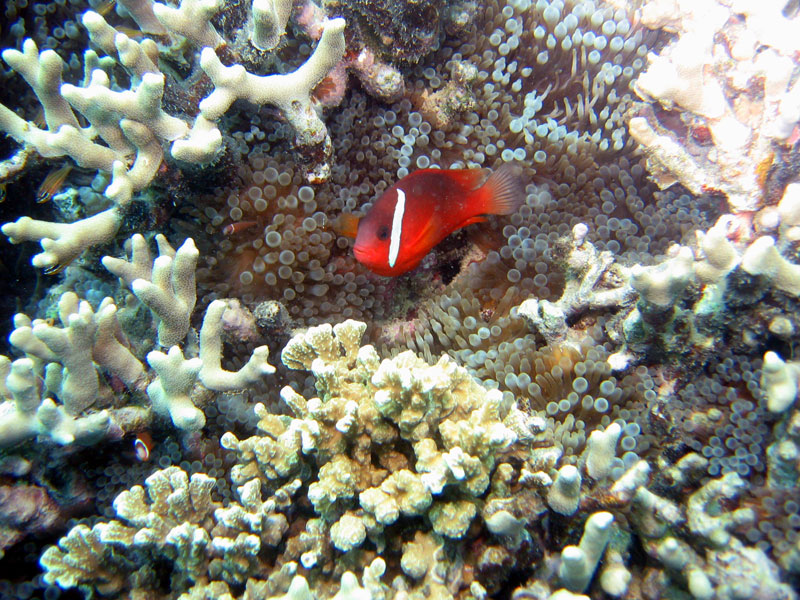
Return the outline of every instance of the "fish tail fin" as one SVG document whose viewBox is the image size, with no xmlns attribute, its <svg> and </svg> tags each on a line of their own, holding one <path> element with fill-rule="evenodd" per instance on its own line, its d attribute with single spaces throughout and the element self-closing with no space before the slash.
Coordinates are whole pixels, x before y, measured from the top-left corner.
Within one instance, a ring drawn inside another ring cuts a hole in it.
<svg viewBox="0 0 800 600">
<path fill-rule="evenodd" d="M 521 205 L 525 198 L 525 191 L 521 176 L 521 169 L 513 164 L 505 163 L 493 172 L 480 189 L 486 202 L 485 214 L 509 215 L 514 213 Z"/>
</svg>

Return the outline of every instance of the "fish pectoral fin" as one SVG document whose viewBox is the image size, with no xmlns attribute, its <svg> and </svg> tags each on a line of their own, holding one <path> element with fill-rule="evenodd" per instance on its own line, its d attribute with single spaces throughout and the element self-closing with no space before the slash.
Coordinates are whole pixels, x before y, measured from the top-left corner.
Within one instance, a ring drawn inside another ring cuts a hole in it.
<svg viewBox="0 0 800 600">
<path fill-rule="evenodd" d="M 485 222 L 487 219 L 487 217 L 483 215 L 477 215 L 472 217 L 471 217 L 466 220 L 459 225 L 456 229 L 459 229 L 471 224 Z"/>
<path fill-rule="evenodd" d="M 428 247 L 426 253 L 435 246 L 452 231 L 444 231 L 444 229 L 438 218 L 431 218 L 419 232 L 416 239 L 413 243 L 414 246 L 421 247 Z"/>
</svg>

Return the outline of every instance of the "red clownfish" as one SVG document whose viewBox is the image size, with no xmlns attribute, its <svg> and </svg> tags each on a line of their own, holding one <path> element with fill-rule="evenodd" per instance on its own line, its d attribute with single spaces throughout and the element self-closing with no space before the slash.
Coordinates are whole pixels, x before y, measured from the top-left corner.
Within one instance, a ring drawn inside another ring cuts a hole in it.
<svg viewBox="0 0 800 600">
<path fill-rule="evenodd" d="M 374 204 L 368 214 L 356 222 L 345 225 L 352 235 L 356 225 L 354 252 L 356 259 L 375 273 L 386 276 L 396 276 L 415 268 L 431 249 L 454 231 L 470 224 L 485 221 L 488 214 L 507 215 L 516 211 L 525 196 L 515 167 L 504 164 L 483 183 L 483 171 L 478 169 L 449 170 L 435 169 L 419 169 L 404 177 L 385 192 Z"/>
</svg>

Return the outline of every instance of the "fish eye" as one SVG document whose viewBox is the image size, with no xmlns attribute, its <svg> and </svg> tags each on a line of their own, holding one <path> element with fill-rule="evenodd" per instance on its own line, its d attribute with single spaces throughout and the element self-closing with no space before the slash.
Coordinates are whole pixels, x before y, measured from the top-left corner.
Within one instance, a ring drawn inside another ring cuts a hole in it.
<svg viewBox="0 0 800 600">
<path fill-rule="evenodd" d="M 383 225 L 378 229 L 377 236 L 379 240 L 383 241 L 389 238 L 389 227 L 385 225 Z"/>
</svg>

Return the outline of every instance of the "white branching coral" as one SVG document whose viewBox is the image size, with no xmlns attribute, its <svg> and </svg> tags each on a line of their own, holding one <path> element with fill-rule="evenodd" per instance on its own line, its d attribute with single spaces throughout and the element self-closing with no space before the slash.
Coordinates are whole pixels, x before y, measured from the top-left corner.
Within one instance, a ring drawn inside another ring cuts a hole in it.
<svg viewBox="0 0 800 600">
<path fill-rule="evenodd" d="M 198 358 L 185 358 L 179 346 L 172 346 L 166 354 L 159 351 L 151 351 L 147 356 L 148 363 L 157 375 L 156 379 L 147 387 L 147 393 L 152 402 L 154 410 L 158 413 L 170 417 L 175 426 L 183 430 L 199 430 L 205 425 L 205 416 L 201 409 L 196 407 L 192 399 L 192 392 L 199 372 L 202 367 L 202 361 Z"/>
<path fill-rule="evenodd" d="M 800 296 L 800 266 L 791 261 L 791 252 L 800 236 L 800 184 L 788 184 L 778 205 L 764 208 L 755 217 L 724 214 L 706 231 L 695 231 L 696 242 L 692 247 L 673 244 L 667 251 L 665 259 L 655 265 L 626 267 L 617 263 L 610 252 L 598 252 L 588 239 L 589 229 L 583 224 L 576 225 L 569 237 L 565 236 L 558 242 L 569 252 L 563 265 L 566 280 L 562 296 L 556 303 L 534 297 L 523 301 L 516 309 L 531 331 L 541 334 L 549 343 L 560 343 L 585 334 L 582 330 L 569 327 L 568 323 L 591 308 L 616 311 L 619 315 L 608 330 L 624 344 L 606 360 L 613 370 L 621 372 L 654 348 L 668 353 L 684 347 L 687 341 L 702 353 L 712 349 L 730 299 L 730 287 L 743 277 L 757 290 L 766 293 L 770 288 L 793 297 Z M 681 306 L 691 292 L 698 289 L 701 293 L 691 307 Z M 757 217 L 761 235 L 753 238 L 751 228 Z"/>
<path fill-rule="evenodd" d="M 136 234 L 130 241 L 131 255 L 129 261 L 105 256 L 103 264 L 135 293 L 149 309 L 161 344 L 170 346 L 166 353 L 153 348 L 146 357 L 150 372 L 135 352 L 145 353 L 147 348 L 133 349 L 118 319 L 117 307 L 111 298 L 105 298 L 96 309 L 72 292 L 62 294 L 58 302 L 59 324 L 17 313 L 9 342 L 27 357 L 16 361 L 0 356 L 0 443 L 0 447 L 11 446 L 37 436 L 49 438 L 60 444 L 95 443 L 111 432 L 116 435 L 139 428 L 152 418 L 152 412 L 169 417 L 175 426 L 184 430 L 197 430 L 205 424 L 205 414 L 196 404 L 198 400 L 210 401 L 213 392 L 228 392 L 249 389 L 275 370 L 268 362 L 269 350 L 267 346 L 256 347 L 248 360 L 237 372 L 222 369 L 222 321 L 228 302 L 216 299 L 206 310 L 199 336 L 199 348 L 190 347 L 185 356 L 180 347 L 190 330 L 190 320 L 196 299 L 195 272 L 198 252 L 190 238 L 176 251 L 163 236 L 156 236 L 160 256 L 153 260 L 144 237 Z M 144 391 L 152 404 L 111 408 L 112 393 L 100 373 L 117 378 L 140 401 L 145 400 Z"/>
<path fill-rule="evenodd" d="M 178 343 L 188 334 L 190 326 L 190 318 L 196 302 L 195 274 L 199 253 L 192 239 L 188 238 L 176 252 L 162 237 L 158 242 L 160 254 L 150 265 L 150 256 L 141 236 L 132 238 L 132 254 L 130 263 L 111 257 L 104 257 L 103 263 L 106 268 L 125 282 L 140 301 L 148 307 L 158 322 L 159 345 L 170 347 Z"/>
<path fill-rule="evenodd" d="M 342 59 L 345 49 L 344 31 L 345 19 L 337 18 L 325 22 L 322 36 L 314 52 L 304 64 L 291 73 L 260 76 L 248 73 L 242 65 L 224 66 L 213 49 L 207 46 L 201 54 L 200 65 L 213 82 L 215 90 L 199 104 L 202 117 L 210 121 L 215 121 L 221 117 L 235 100 L 242 99 L 257 105 L 269 104 L 277 107 L 296 132 L 296 144 L 301 147 L 321 147 L 327 159 L 330 155 L 332 146 L 325 127 L 311 99 L 311 92 L 328 73 Z M 329 167 L 326 163 L 322 171 L 314 176 L 319 180 L 327 179 Z"/>
<path fill-rule="evenodd" d="M 798 390 L 798 381 L 800 381 L 800 366 L 794 361 L 785 361 L 776 353 L 772 351 L 765 352 L 762 371 L 761 386 L 765 393 L 767 409 L 771 412 L 778 413 L 784 412 L 794 404 Z"/>
<path fill-rule="evenodd" d="M 62 295 L 58 303 L 60 326 L 38 319 L 32 320 L 25 314 L 17 314 L 14 321 L 15 328 L 9 337 L 9 342 L 27 356 L 12 363 L 6 385 L 15 407 L 13 411 L 6 404 L 4 416 L 0 419 L 5 435 L 0 435 L 2 445 L 10 445 L 36 435 L 45 435 L 62 444 L 99 439 L 109 429 L 110 421 L 107 411 L 98 411 L 84 418 L 84 413 L 103 401 L 108 392 L 101 387 L 97 369 L 101 367 L 119 378 L 132 389 L 142 386 L 145 378 L 143 365 L 127 346 L 116 318 L 116 307 L 108 297 L 95 312 L 88 302 L 80 300 L 76 294 L 68 292 Z M 50 395 L 59 400 L 60 405 L 55 404 Z M 39 386 L 40 377 L 45 385 Z"/>
<path fill-rule="evenodd" d="M 12 242 L 39 241 L 44 251 L 33 258 L 33 266 L 54 270 L 62 268 L 74 260 L 88 247 L 109 242 L 118 231 L 133 193 L 148 186 L 162 162 L 163 152 L 160 141 L 180 139 L 190 131 L 184 121 L 166 114 L 161 108 L 165 76 L 156 68 L 157 54 L 154 44 L 136 43 L 107 24 L 99 14 L 90 11 L 82 17 L 95 44 L 118 59 L 131 75 L 133 88 L 122 92 L 112 91 L 111 82 L 105 71 L 87 62 L 87 77 L 82 87 L 62 83 L 63 60 L 51 49 L 40 52 L 32 40 L 25 40 L 22 53 L 11 49 L 3 51 L 3 58 L 27 80 L 44 109 L 47 129 L 41 129 L 0 105 L 0 127 L 20 143 L 32 146 L 43 157 L 69 156 L 80 166 L 112 172 L 112 180 L 104 194 L 113 205 L 109 209 L 73 223 L 52 223 L 23 217 L 13 223 L 3 224 L 2 231 Z M 83 114 L 92 126 L 81 129 L 73 109 Z"/>
<path fill-rule="evenodd" d="M 284 32 L 292 9 L 292 2 L 288 0 L 252 0 L 252 29 L 250 33 L 250 39 L 253 46 L 262 51 L 270 50 L 276 46 Z"/>
<path fill-rule="evenodd" d="M 185 122 L 164 112 L 161 107 L 165 83 L 164 76 L 157 67 L 158 49 L 152 40 L 135 42 L 108 24 L 101 15 L 88 10 L 81 18 L 93 42 L 128 71 L 133 84 L 130 90 L 114 91 L 107 73 L 87 59 L 85 82 L 80 86 L 62 83 L 63 61 L 53 50 L 46 50 L 40 53 L 33 40 L 25 40 L 22 53 L 11 49 L 3 51 L 3 59 L 29 83 L 45 111 L 46 131 L 22 119 L 5 107 L 0 107 L 0 127 L 21 143 L 30 144 L 44 157 L 68 156 L 81 166 L 109 171 L 116 160 L 125 165 L 132 156 L 137 156 L 129 176 L 134 191 L 142 189 L 150 183 L 162 160 L 161 141 L 173 141 L 188 134 L 189 128 Z M 92 127 L 81 128 L 72 109 L 85 116 Z"/>
<path fill-rule="evenodd" d="M 0 356 L 0 378 L 2 378 L 0 397 L 4 399 L 0 404 L 0 448 L 13 446 L 36 436 L 46 438 L 63 445 L 75 443 L 88 444 L 96 443 L 106 435 L 110 426 L 110 419 L 107 411 L 102 411 L 83 417 L 72 416 L 63 406 L 57 404 L 50 398 L 43 398 L 39 383 L 40 379 L 33 360 L 26 358 L 18 359 L 12 362 L 6 356 Z"/>
<path fill-rule="evenodd" d="M 209 21 L 223 6 L 215 0 L 184 0 L 178 8 L 156 3 L 130 3 L 129 12 L 145 24 L 147 32 L 180 34 L 204 49 L 199 64 L 213 80 L 216 89 L 200 103 L 200 111 L 191 125 L 183 118 L 169 114 L 163 109 L 166 78 L 159 68 L 159 48 L 153 40 L 135 41 L 108 23 L 100 14 L 88 10 L 81 19 L 94 45 L 127 71 L 130 79 L 126 89 L 111 77 L 94 51 L 87 51 L 85 61 L 86 74 L 82 85 L 62 83 L 63 60 L 51 49 L 40 52 L 33 40 L 25 40 L 22 51 L 10 49 L 3 51 L 3 59 L 27 81 L 44 109 L 45 129 L 16 115 L 13 111 L 0 104 L 0 129 L 46 158 L 67 156 L 81 166 L 112 172 L 113 178 L 105 193 L 112 206 L 93 216 L 71 223 L 52 223 L 23 217 L 1 227 L 12 243 L 39 241 L 44 251 L 33 258 L 34 266 L 55 271 L 74 261 L 86 248 L 110 242 L 118 231 L 134 193 L 149 186 L 163 162 L 163 144 L 171 144 L 171 155 L 182 162 L 207 163 L 217 157 L 222 146 L 222 135 L 215 123 L 237 98 L 277 107 L 295 130 L 297 146 L 314 157 L 309 176 L 312 181 L 326 180 L 330 173 L 331 142 L 311 92 L 344 55 L 344 19 L 327 20 L 321 40 L 312 56 L 293 73 L 259 76 L 247 73 L 242 65 L 223 66 L 214 50 L 225 42 Z M 276 2 L 268 20 L 263 10 L 254 16 L 254 38 L 266 44 L 269 39 L 281 36 L 292 3 Z M 89 127 L 80 127 L 76 111 L 88 120 Z"/>
<path fill-rule="evenodd" d="M 31 261 L 34 266 L 45 269 L 46 273 L 57 273 L 77 258 L 86 249 L 93 246 L 110 242 L 116 234 L 123 221 L 124 215 L 132 197 L 133 186 L 123 163 L 115 160 L 112 165 L 112 180 L 105 192 L 105 196 L 114 203 L 112 207 L 87 218 L 70 223 L 57 223 L 31 219 L 25 216 L 12 223 L 5 223 L 0 228 L 13 244 L 28 241 L 39 241 L 43 251 L 35 255 Z"/>
<path fill-rule="evenodd" d="M 167 30 L 183 36 L 199 46 L 208 46 L 214 48 L 223 43 L 223 39 L 211 23 L 211 19 L 222 9 L 224 3 L 220 0 L 181 0 L 180 6 L 176 8 L 157 2 L 153 3 L 153 11 L 156 17 Z"/>
<path fill-rule="evenodd" d="M 199 377 L 204 386 L 215 391 L 231 391 L 244 389 L 257 382 L 265 375 L 274 373 L 276 369 L 267 362 L 269 355 L 269 348 L 265 345 L 255 348 L 246 364 L 237 371 L 228 371 L 221 368 L 222 350 L 222 323 L 223 315 L 227 307 L 227 302 L 220 300 L 215 300 L 206 309 L 200 333 L 200 346 L 199 357 L 203 366 L 199 373 Z"/>
<path fill-rule="evenodd" d="M 149 352 L 146 359 L 158 376 L 148 387 L 147 392 L 157 413 L 169 416 L 176 427 L 183 430 L 196 430 L 205 426 L 205 417 L 202 411 L 195 406 L 193 399 L 195 383 L 199 380 L 208 391 L 225 392 L 245 389 L 258 382 L 265 375 L 274 373 L 275 369 L 267 362 L 270 349 L 266 346 L 257 347 L 246 364 L 237 371 L 228 371 L 221 368 L 222 353 L 221 322 L 227 303 L 217 299 L 207 308 L 200 334 L 199 357 L 185 358 L 179 346 L 173 345 L 166 354 L 156 350 Z"/>
<path fill-rule="evenodd" d="M 612 532 L 611 527 L 614 519 L 613 515 L 607 512 L 598 512 L 593 514 L 587 519 L 584 531 L 578 546 L 567 546 L 562 550 L 559 577 L 562 583 L 569 589 L 576 592 L 582 592 L 587 588 L 597 566 L 604 553 Z"/>
</svg>

